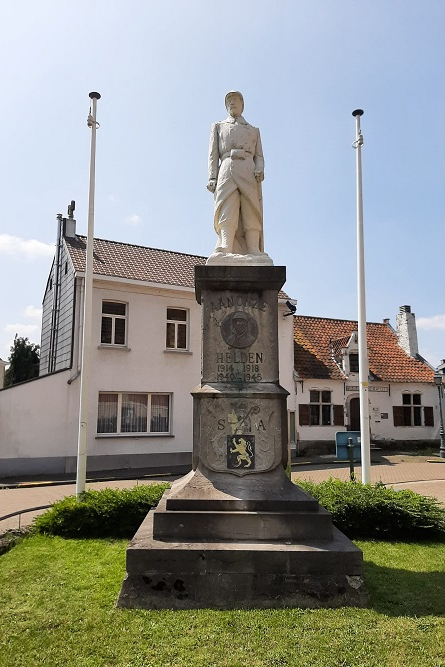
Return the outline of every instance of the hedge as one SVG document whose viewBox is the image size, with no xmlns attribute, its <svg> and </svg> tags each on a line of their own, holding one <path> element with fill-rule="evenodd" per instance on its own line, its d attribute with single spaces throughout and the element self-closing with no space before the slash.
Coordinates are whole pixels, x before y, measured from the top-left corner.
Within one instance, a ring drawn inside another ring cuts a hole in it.
<svg viewBox="0 0 445 667">
<path fill-rule="evenodd" d="M 332 514 L 334 524 L 350 538 L 367 538 L 400 540 L 445 538 L 445 510 L 436 499 L 419 495 L 409 490 L 397 491 L 380 483 L 373 486 L 331 479 L 318 484 L 308 481 L 299 481 L 298 485 L 304 489 Z M 131 538 L 134 534 L 150 509 L 157 505 L 168 484 L 139 485 L 131 489 L 115 489 L 91 490 L 84 493 L 79 501 L 73 495 L 55 503 L 52 508 L 35 519 L 34 526 L 38 532 L 72 538 L 102 537 Z"/>
<path fill-rule="evenodd" d="M 130 489 L 113 489 L 89 490 L 84 493 L 79 501 L 75 496 L 69 496 L 57 502 L 46 512 L 35 519 L 34 526 L 38 532 L 72 538 L 99 537 L 131 538 L 134 534 L 150 509 L 156 506 L 164 492 L 170 486 L 164 483 L 136 486 Z"/>
<path fill-rule="evenodd" d="M 445 537 L 445 510 L 435 498 L 423 496 L 409 490 L 396 490 L 381 483 L 374 485 L 363 484 L 359 482 L 344 482 L 333 478 L 317 484 L 310 481 L 298 481 L 298 485 L 310 494 L 326 509 L 332 514 L 334 525 L 350 538 L 402 539 L 425 539 Z"/>
</svg>

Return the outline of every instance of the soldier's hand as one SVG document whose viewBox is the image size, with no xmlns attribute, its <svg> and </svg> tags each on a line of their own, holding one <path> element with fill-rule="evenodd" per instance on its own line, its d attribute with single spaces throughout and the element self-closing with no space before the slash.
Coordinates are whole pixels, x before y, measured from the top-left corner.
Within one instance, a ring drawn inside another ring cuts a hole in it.
<svg viewBox="0 0 445 667">
<path fill-rule="evenodd" d="M 216 188 L 216 179 L 210 179 L 207 185 L 207 189 L 211 192 L 214 193 Z"/>
<path fill-rule="evenodd" d="M 256 177 L 257 182 L 260 182 L 264 180 L 264 172 L 260 171 L 255 171 L 254 173 L 255 179 Z"/>
</svg>

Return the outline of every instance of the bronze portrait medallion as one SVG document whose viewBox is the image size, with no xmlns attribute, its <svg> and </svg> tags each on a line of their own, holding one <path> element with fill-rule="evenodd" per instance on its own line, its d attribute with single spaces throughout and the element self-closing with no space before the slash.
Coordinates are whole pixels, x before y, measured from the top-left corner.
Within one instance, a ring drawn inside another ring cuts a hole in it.
<svg viewBox="0 0 445 667">
<path fill-rule="evenodd" d="M 221 334 L 223 339 L 230 347 L 239 348 L 245 348 L 250 346 L 257 340 L 258 334 L 258 325 L 254 318 L 249 314 L 243 311 L 236 311 L 227 315 L 221 323 Z"/>
</svg>

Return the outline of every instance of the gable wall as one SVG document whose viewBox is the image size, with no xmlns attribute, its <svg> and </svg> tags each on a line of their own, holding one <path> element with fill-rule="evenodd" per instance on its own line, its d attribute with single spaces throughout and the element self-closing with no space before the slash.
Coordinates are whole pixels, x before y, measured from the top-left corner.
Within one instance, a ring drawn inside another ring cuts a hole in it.
<svg viewBox="0 0 445 667">
<path fill-rule="evenodd" d="M 65 243 L 62 241 L 60 268 L 59 313 L 57 330 L 55 339 L 56 357 L 54 372 L 71 367 L 74 305 L 75 277 L 73 267 Z M 50 361 L 51 331 L 55 292 L 56 272 L 56 263 L 54 260 L 43 303 L 40 366 L 40 375 L 44 375 L 50 372 Z M 52 278 L 52 287 L 50 280 Z"/>
<path fill-rule="evenodd" d="M 48 280 L 47 286 L 42 305 L 42 323 L 41 330 L 40 353 L 40 367 L 39 374 L 42 375 L 47 374 L 48 370 L 48 364 L 50 344 L 52 314 L 53 294 L 53 289 L 49 287 L 53 279 L 54 269 L 54 263 L 53 263 Z"/>
</svg>

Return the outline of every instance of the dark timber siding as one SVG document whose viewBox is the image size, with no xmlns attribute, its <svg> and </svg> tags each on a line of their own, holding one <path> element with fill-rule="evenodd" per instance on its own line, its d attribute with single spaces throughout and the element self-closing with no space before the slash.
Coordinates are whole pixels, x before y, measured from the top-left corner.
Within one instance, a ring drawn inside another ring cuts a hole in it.
<svg viewBox="0 0 445 667">
<path fill-rule="evenodd" d="M 74 271 L 64 242 L 62 242 L 60 273 L 59 314 L 57 332 L 55 337 L 56 349 L 56 359 L 54 371 L 58 371 L 69 368 L 71 364 L 73 322 L 74 314 L 74 300 L 75 280 Z M 56 277 L 55 272 L 55 261 L 51 270 L 43 303 L 41 346 L 40 376 L 49 373 L 49 362 L 54 290 Z"/>
</svg>

